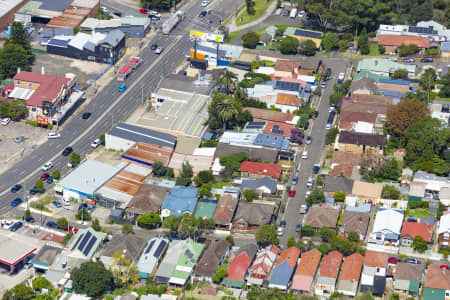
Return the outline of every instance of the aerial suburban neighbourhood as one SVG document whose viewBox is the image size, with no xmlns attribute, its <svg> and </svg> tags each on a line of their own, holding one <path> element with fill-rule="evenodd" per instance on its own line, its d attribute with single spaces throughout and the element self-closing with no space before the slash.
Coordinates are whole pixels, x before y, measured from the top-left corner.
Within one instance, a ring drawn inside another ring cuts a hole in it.
<svg viewBox="0 0 450 300">
<path fill-rule="evenodd" d="M 450 300 L 450 1 L 441 0 L 0 0 L 0 294 L 3 300 L 155 300 L 160 299 L 211 300 L 330 300 L 334 299 L 381 300 Z"/>
</svg>

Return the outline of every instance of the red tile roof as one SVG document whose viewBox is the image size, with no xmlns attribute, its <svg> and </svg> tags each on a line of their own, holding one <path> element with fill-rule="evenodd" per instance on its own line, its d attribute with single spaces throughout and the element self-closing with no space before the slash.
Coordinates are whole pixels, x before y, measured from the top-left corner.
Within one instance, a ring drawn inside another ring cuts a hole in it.
<svg viewBox="0 0 450 300">
<path fill-rule="evenodd" d="M 250 271 L 250 277 L 259 278 L 263 277 L 267 278 L 280 251 L 279 248 L 274 245 L 270 245 L 263 249 L 258 252 Z"/>
<path fill-rule="evenodd" d="M 289 121 L 292 121 L 294 117 L 294 114 L 290 114 L 276 111 L 272 111 L 267 109 L 254 108 L 250 107 L 245 107 L 244 110 L 246 110 L 250 112 L 255 119 L 271 121 L 281 122 L 285 123 Z"/>
<path fill-rule="evenodd" d="M 286 261 L 292 269 L 294 269 L 296 265 L 300 254 L 300 250 L 296 247 L 293 246 L 282 252 L 281 252 L 278 260 L 276 266 L 277 266 Z"/>
<path fill-rule="evenodd" d="M 386 46 L 398 46 L 396 47 L 403 45 L 412 45 L 412 44 L 417 46 L 420 48 L 428 48 L 430 47 L 430 43 L 429 38 L 416 36 L 396 35 L 382 35 L 378 36 L 378 44 L 380 44 Z"/>
<path fill-rule="evenodd" d="M 369 266 L 384 268 L 386 268 L 389 254 L 385 253 L 382 253 L 370 251 L 367 251 L 365 255 L 364 264 L 364 265 Z"/>
<path fill-rule="evenodd" d="M 291 130 L 296 127 L 295 126 L 279 122 L 268 121 L 263 131 L 263 133 L 279 135 L 289 138 L 290 138 L 291 134 Z M 274 126 L 278 126 L 278 129 L 275 131 L 278 132 L 277 130 L 284 132 L 282 134 L 273 132 Z"/>
<path fill-rule="evenodd" d="M 340 280 L 350 280 L 359 281 L 362 269 L 363 262 L 364 258 L 361 254 L 357 253 L 355 253 L 345 258 L 342 267 L 341 275 L 340 276 Z"/>
<path fill-rule="evenodd" d="M 296 271 L 295 275 L 299 275 L 314 276 L 315 273 L 319 264 L 319 262 L 321 258 L 321 254 L 317 249 L 313 249 L 309 251 L 304 253 L 303 253 L 299 264 Z"/>
<path fill-rule="evenodd" d="M 450 274 L 449 270 L 442 269 L 441 270 L 439 265 L 431 264 L 428 267 L 428 269 L 425 281 L 425 288 L 431 288 L 445 290 L 450 290 Z"/>
<path fill-rule="evenodd" d="M 300 68 L 300 62 L 294 61 L 284 60 L 280 60 L 280 59 L 275 62 L 275 63 L 274 69 L 277 71 L 289 72 L 293 72 L 297 69 Z"/>
<path fill-rule="evenodd" d="M 281 171 L 281 165 L 276 164 L 264 163 L 254 162 L 248 161 L 244 161 L 241 166 L 240 171 L 243 172 L 247 172 L 253 174 L 263 175 L 278 179 L 280 177 Z"/>
<path fill-rule="evenodd" d="M 240 282 L 244 280 L 246 274 L 249 267 L 251 263 L 251 261 L 246 252 L 243 252 L 234 258 L 230 265 L 226 279 Z"/>
<path fill-rule="evenodd" d="M 344 164 L 354 166 L 359 165 L 359 164 L 361 160 L 361 154 L 354 153 L 348 152 L 334 151 L 332 157 L 332 164 Z"/>
<path fill-rule="evenodd" d="M 39 83 L 39 86 L 27 101 L 27 106 L 37 106 L 41 108 L 43 101 L 48 101 L 53 102 L 72 79 L 68 78 L 54 76 L 24 71 L 22 71 L 14 76 L 14 80 L 26 81 L 27 82 Z"/>
<path fill-rule="evenodd" d="M 324 256 L 320 268 L 320 277 L 333 278 L 337 278 L 342 260 L 343 256 L 339 251 L 335 250 Z"/>
<path fill-rule="evenodd" d="M 430 243 L 432 239 L 432 227 L 427 225 L 423 223 L 411 222 L 404 222 L 403 225 L 401 235 L 402 238 L 408 238 L 413 239 L 417 236 L 419 236 L 423 238 L 426 242 Z"/>
<path fill-rule="evenodd" d="M 276 102 L 277 104 L 284 105 L 294 106 L 296 107 L 300 106 L 301 102 L 300 99 L 295 96 L 296 95 L 282 93 L 278 93 L 277 95 Z"/>
<path fill-rule="evenodd" d="M 351 165 L 341 164 L 333 167 L 333 169 L 328 172 L 328 175 L 331 176 L 344 176 L 347 178 L 351 179 L 352 178 L 353 170 L 353 166 Z"/>
</svg>

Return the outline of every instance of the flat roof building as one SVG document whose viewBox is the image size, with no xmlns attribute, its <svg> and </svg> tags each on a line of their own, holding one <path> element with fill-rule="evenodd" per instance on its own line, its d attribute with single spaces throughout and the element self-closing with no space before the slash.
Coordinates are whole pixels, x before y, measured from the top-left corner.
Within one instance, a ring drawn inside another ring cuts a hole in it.
<svg viewBox="0 0 450 300">
<path fill-rule="evenodd" d="M 9 268 L 10 272 L 14 272 L 17 264 L 18 264 L 28 257 L 38 249 L 26 243 L 6 237 L 7 236 L 0 236 L 0 263 L 7 266 Z"/>
<path fill-rule="evenodd" d="M 18 10 L 28 2 L 28 0 L 0 0 L 0 30 L 3 30 L 2 31 L 7 29 L 9 24 L 13 22 L 15 19 L 15 12 Z"/>
</svg>

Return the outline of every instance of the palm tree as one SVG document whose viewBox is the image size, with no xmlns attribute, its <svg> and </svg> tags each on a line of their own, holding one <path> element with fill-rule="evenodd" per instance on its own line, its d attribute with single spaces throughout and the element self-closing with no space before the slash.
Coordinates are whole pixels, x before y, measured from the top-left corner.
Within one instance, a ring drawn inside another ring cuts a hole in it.
<svg viewBox="0 0 450 300">
<path fill-rule="evenodd" d="M 234 73 L 225 68 L 221 73 L 219 78 L 218 81 L 220 87 L 226 89 L 227 94 L 229 94 L 230 88 L 235 82 L 237 79 L 237 75 Z"/>
<path fill-rule="evenodd" d="M 231 120 L 238 112 L 238 110 L 236 107 L 232 98 L 226 98 L 217 103 L 217 108 L 216 106 L 217 114 L 217 118 L 222 122 L 223 126 L 223 130 L 225 131 L 227 122 Z"/>
</svg>

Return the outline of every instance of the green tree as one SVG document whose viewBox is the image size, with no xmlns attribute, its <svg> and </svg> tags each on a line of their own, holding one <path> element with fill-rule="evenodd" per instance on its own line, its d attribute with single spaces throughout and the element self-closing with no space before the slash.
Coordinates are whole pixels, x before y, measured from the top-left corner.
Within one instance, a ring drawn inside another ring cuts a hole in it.
<svg viewBox="0 0 450 300">
<path fill-rule="evenodd" d="M 386 50 L 384 45 L 379 44 L 378 46 L 378 50 L 379 54 L 383 55 L 384 53 L 385 55 Z"/>
<path fill-rule="evenodd" d="M 207 198 L 212 196 L 211 190 L 212 188 L 210 184 L 203 184 L 198 190 L 198 194 L 200 198 Z"/>
<path fill-rule="evenodd" d="M 220 157 L 220 164 L 225 167 L 230 169 L 234 172 L 236 172 L 240 169 L 242 162 L 248 160 L 249 158 L 245 152 L 238 152 L 240 153 L 236 153 L 226 156 L 224 156 Z"/>
<path fill-rule="evenodd" d="M 227 93 L 228 94 L 229 94 L 232 86 L 233 88 L 236 84 L 237 79 L 237 75 L 226 68 L 221 71 L 218 81 L 218 83 L 221 88 L 225 88 Z"/>
<path fill-rule="evenodd" d="M 194 177 L 194 182 L 199 186 L 203 186 L 201 185 L 206 184 L 211 182 L 215 179 L 214 178 L 211 171 L 205 170 L 198 172 L 197 176 Z"/>
<path fill-rule="evenodd" d="M 434 89 L 435 84 L 437 75 L 436 76 L 436 72 L 433 68 L 429 68 L 425 70 L 425 72 L 421 75 L 420 80 L 420 84 L 423 89 L 428 93 L 428 101 L 426 102 L 429 102 L 429 95 L 430 91 Z"/>
<path fill-rule="evenodd" d="M 335 142 L 336 138 L 336 137 L 339 132 L 338 128 L 337 128 L 334 127 L 329 130 L 328 131 L 326 135 L 326 141 L 327 145 L 330 145 Z"/>
<path fill-rule="evenodd" d="M 290 236 L 287 241 L 287 245 L 288 249 L 290 247 L 292 247 L 296 245 L 295 237 L 294 236 Z"/>
<path fill-rule="evenodd" d="M 29 209 L 28 209 L 26 210 L 25 210 L 24 214 L 24 218 L 26 221 L 30 220 L 31 216 L 31 213 Z"/>
<path fill-rule="evenodd" d="M 370 171 L 369 174 L 369 181 L 371 182 L 389 180 L 393 181 L 397 181 L 401 174 L 402 167 L 399 161 L 395 159 L 391 159 L 391 160 L 384 163 L 379 167 Z"/>
<path fill-rule="evenodd" d="M 394 72 L 391 76 L 392 79 L 408 79 L 408 74 L 409 76 L 408 70 L 404 69 L 398 69 L 394 71 Z"/>
<path fill-rule="evenodd" d="M 446 97 L 450 97 L 450 72 L 449 72 L 443 76 L 441 76 L 441 82 L 440 82 L 442 86 L 441 86 L 439 94 L 439 97 L 446 98 Z"/>
<path fill-rule="evenodd" d="M 395 186 L 391 185 L 387 185 L 383 186 L 382 194 L 382 198 L 385 199 L 389 199 L 398 200 L 400 197 L 400 193 L 398 189 Z"/>
<path fill-rule="evenodd" d="M 258 244 L 263 247 L 272 244 L 277 245 L 279 244 L 279 240 L 277 237 L 277 231 L 276 229 L 273 225 L 269 224 L 265 224 L 261 226 L 260 226 L 255 235 L 255 239 Z"/>
<path fill-rule="evenodd" d="M 398 53 L 400 57 L 404 57 L 410 55 L 415 54 L 419 52 L 420 52 L 420 48 L 417 48 L 419 47 L 413 44 L 409 44 L 411 45 L 401 45 L 398 49 Z"/>
<path fill-rule="evenodd" d="M 36 189 L 40 192 L 43 192 L 44 188 L 43 183 L 43 181 L 39 179 L 37 181 L 36 179 L 35 185 Z"/>
<path fill-rule="evenodd" d="M 316 44 L 311 40 L 307 40 L 303 42 L 302 49 L 302 53 L 306 56 L 314 56 L 316 51 Z"/>
<path fill-rule="evenodd" d="M 330 248 L 328 244 L 327 243 L 323 243 L 321 244 L 317 247 L 317 249 L 320 253 L 321 252 L 322 256 L 323 255 L 329 254 L 327 253 L 330 252 Z"/>
<path fill-rule="evenodd" d="M 343 192 L 337 191 L 339 192 L 336 192 L 334 196 L 334 200 L 337 202 L 344 202 L 345 200 L 346 194 Z"/>
<path fill-rule="evenodd" d="M 301 233 L 301 235 L 306 237 L 310 237 L 314 236 L 314 234 L 315 232 L 313 227 L 308 225 L 304 226 L 303 227 Z"/>
<path fill-rule="evenodd" d="M 63 238 L 63 244 L 66 245 L 67 245 L 74 234 L 71 230 L 70 232 L 66 233 Z"/>
<path fill-rule="evenodd" d="M 243 198 L 248 202 L 252 202 L 253 200 L 257 200 L 259 197 L 258 193 L 253 190 L 249 189 L 248 189 L 243 192 Z"/>
<path fill-rule="evenodd" d="M 27 34 L 26 34 L 22 24 L 21 22 L 13 22 L 11 26 L 11 34 L 7 42 L 13 44 L 21 46 L 30 56 L 31 54 L 31 44 Z"/>
<path fill-rule="evenodd" d="M 160 216 L 156 213 L 155 212 L 151 212 L 148 214 L 140 215 L 137 219 L 137 225 L 144 228 L 151 229 L 156 227 L 160 225 L 161 224 L 161 220 Z"/>
<path fill-rule="evenodd" d="M 99 135 L 99 139 L 102 145 L 106 144 L 105 143 L 105 134 L 103 133 Z"/>
<path fill-rule="evenodd" d="M 78 268 L 73 269 L 71 273 L 71 279 L 73 282 L 73 287 L 75 292 L 81 294 L 85 294 L 90 297 L 100 298 L 106 291 L 112 291 L 114 287 L 114 280 L 113 275 L 110 271 L 105 268 L 102 262 L 85 262 Z"/>
<path fill-rule="evenodd" d="M 389 134 L 396 136 L 403 136 L 408 128 L 409 127 L 425 117 L 425 116 L 429 115 L 429 111 L 425 103 L 412 99 L 405 99 L 395 105 L 389 107 L 387 112 L 386 119 L 386 127 Z"/>
<path fill-rule="evenodd" d="M 96 231 L 100 232 L 102 229 L 100 225 L 99 219 L 97 218 L 95 218 L 92 222 L 91 226 L 93 230 L 94 229 Z"/>
<path fill-rule="evenodd" d="M 56 223 L 58 227 L 58 228 L 63 229 L 68 228 L 68 222 L 67 218 L 63 217 L 56 219 Z"/>
<path fill-rule="evenodd" d="M 295 38 L 291 37 L 288 36 L 288 37 L 283 38 L 280 43 L 280 49 L 281 53 L 286 54 L 297 54 L 299 45 L 299 41 Z"/>
<path fill-rule="evenodd" d="M 226 236 L 226 241 L 232 246 L 233 246 L 235 242 L 234 243 L 234 239 L 232 235 L 230 234 Z"/>
<path fill-rule="evenodd" d="M 122 233 L 125 234 L 129 234 L 133 233 L 133 227 L 132 225 L 128 223 L 124 223 L 123 225 L 122 223 Z"/>
<path fill-rule="evenodd" d="M 0 50 L 0 76 L 5 77 L 11 77 L 15 75 L 18 68 L 25 71 L 30 69 L 30 61 L 31 57 L 26 50 L 19 45 L 10 43 L 6 43 Z"/>
<path fill-rule="evenodd" d="M 46 289 L 50 290 L 52 289 L 52 285 L 46 278 L 42 276 L 38 276 L 32 280 L 32 286 L 34 290 L 41 291 L 42 289 Z"/>
<path fill-rule="evenodd" d="M 79 165 L 81 161 L 81 158 L 80 154 L 76 153 L 77 152 L 72 152 L 70 159 L 70 164 L 71 162 L 72 167 L 75 167 Z"/>
<path fill-rule="evenodd" d="M 156 161 L 152 164 L 152 173 L 156 176 L 157 176 L 161 177 L 166 175 L 166 169 L 162 162 Z"/>
<path fill-rule="evenodd" d="M 241 38 L 242 42 L 243 40 L 243 45 L 245 48 L 254 49 L 255 49 L 258 44 L 260 40 L 258 33 L 254 32 L 246 32 Z"/>
<path fill-rule="evenodd" d="M 329 228 L 325 227 L 324 227 L 320 229 L 320 236 L 323 242 L 328 242 L 335 236 L 335 232 Z"/>
<path fill-rule="evenodd" d="M 27 286 L 23 283 L 20 283 L 15 286 L 7 292 L 7 298 L 5 299 L 12 300 L 18 299 L 23 300 L 29 300 L 33 298 L 34 297 L 34 293 L 32 288 Z M 5 297 L 6 296 L 2 297 L 5 298 Z"/>
<path fill-rule="evenodd" d="M 360 234 L 357 232 L 356 232 L 353 231 L 348 233 L 348 239 L 353 242 L 359 242 L 360 240 Z"/>
<path fill-rule="evenodd" d="M 420 236 L 416 236 L 413 241 L 413 248 L 417 251 L 421 253 L 425 252 L 428 248 L 426 241 Z"/>
<path fill-rule="evenodd" d="M 322 39 L 322 45 L 324 49 L 328 52 L 329 52 L 334 49 L 338 48 L 339 44 L 339 37 L 336 33 L 332 32 L 329 32 L 325 34 Z"/>
<path fill-rule="evenodd" d="M 255 4 L 254 0 L 245 0 L 246 6 L 246 10 L 248 15 L 255 15 L 256 11 L 254 7 L 255 5 Z"/>
<path fill-rule="evenodd" d="M 176 236 L 178 233 L 178 229 L 180 226 L 181 219 L 178 217 L 172 215 L 165 218 L 162 224 L 163 228 L 169 229 L 169 235 L 174 236 Z"/>
<path fill-rule="evenodd" d="M 225 131 L 228 122 L 230 121 L 238 114 L 238 110 L 235 105 L 234 100 L 231 98 L 225 98 L 225 99 L 217 104 L 217 117 L 223 126 L 223 130 Z"/>
<path fill-rule="evenodd" d="M 219 266 L 214 274 L 212 278 L 215 283 L 221 283 L 224 278 L 228 275 L 228 268 L 225 266 Z"/>
<path fill-rule="evenodd" d="M 61 179 L 60 178 L 60 171 L 58 170 L 54 170 L 51 175 L 52 177 L 52 179 L 57 180 Z"/>
<path fill-rule="evenodd" d="M 322 189 L 318 188 L 314 188 L 311 193 L 305 200 L 305 202 L 309 205 L 321 203 L 325 202 L 325 196 Z"/>
<path fill-rule="evenodd" d="M 89 221 L 91 220 L 91 216 L 87 209 L 85 208 L 79 209 L 76 215 L 76 219 L 78 220 Z"/>
<path fill-rule="evenodd" d="M 370 53 L 370 49 L 368 36 L 365 27 L 361 34 L 358 38 L 358 47 L 361 53 L 361 54 L 366 55 Z"/>
</svg>

